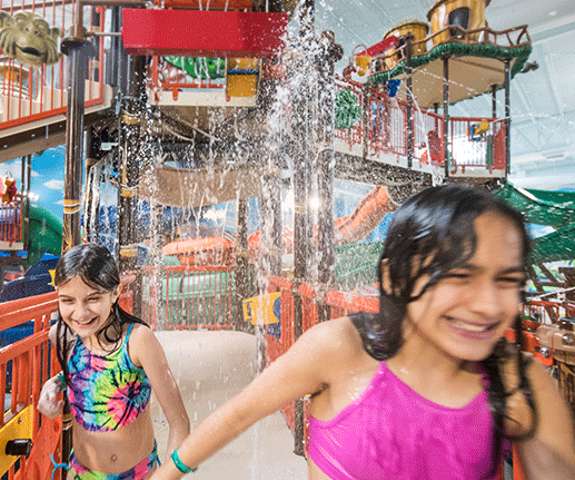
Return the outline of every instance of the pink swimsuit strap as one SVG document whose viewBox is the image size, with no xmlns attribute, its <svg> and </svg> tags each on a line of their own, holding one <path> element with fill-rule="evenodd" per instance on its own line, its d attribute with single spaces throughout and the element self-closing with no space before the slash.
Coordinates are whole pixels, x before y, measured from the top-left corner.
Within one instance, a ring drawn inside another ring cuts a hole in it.
<svg viewBox="0 0 575 480">
<path fill-rule="evenodd" d="M 310 416 L 308 432 L 308 454 L 315 465 L 333 480 L 435 480 L 439 479 L 460 480 L 485 480 L 495 478 L 493 466 L 493 454 L 494 427 L 486 390 L 482 392 L 462 408 L 450 408 L 424 398 L 395 375 L 382 361 L 379 368 L 368 386 L 359 398 L 347 406 L 332 419 L 325 422 Z"/>
</svg>

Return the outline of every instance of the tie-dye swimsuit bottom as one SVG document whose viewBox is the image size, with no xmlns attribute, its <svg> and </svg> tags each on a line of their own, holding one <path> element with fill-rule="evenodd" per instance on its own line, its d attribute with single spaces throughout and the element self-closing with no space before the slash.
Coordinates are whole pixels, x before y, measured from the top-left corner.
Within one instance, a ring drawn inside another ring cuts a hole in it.
<svg viewBox="0 0 575 480">
<path fill-rule="evenodd" d="M 154 441 L 154 447 L 151 453 L 136 465 L 127 471 L 120 473 L 112 474 L 91 470 L 85 467 L 78 462 L 73 452 L 70 458 L 67 480 L 145 480 L 160 463 L 156 444 Z"/>
</svg>

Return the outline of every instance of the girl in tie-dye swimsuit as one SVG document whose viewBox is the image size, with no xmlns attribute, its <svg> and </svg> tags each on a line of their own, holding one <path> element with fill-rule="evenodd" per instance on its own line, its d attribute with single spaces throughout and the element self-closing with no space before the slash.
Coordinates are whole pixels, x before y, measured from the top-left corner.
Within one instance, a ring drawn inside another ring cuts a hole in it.
<svg viewBox="0 0 575 480">
<path fill-rule="evenodd" d="M 57 392 L 65 390 L 73 423 L 73 451 L 69 460 L 67 479 L 76 480 L 146 480 L 160 463 L 148 406 L 153 388 L 170 426 L 169 450 L 174 450 L 189 431 L 189 422 L 177 387 L 167 364 L 162 348 L 152 332 L 142 321 L 122 310 L 118 304 L 120 279 L 114 259 L 106 249 L 92 244 L 75 247 L 65 254 L 58 264 L 55 275 L 59 304 L 59 318 L 51 332 L 51 340 L 55 345 L 63 371 L 45 383 L 39 402 L 39 411 L 49 417 L 61 414 L 63 402 L 58 399 Z"/>
</svg>

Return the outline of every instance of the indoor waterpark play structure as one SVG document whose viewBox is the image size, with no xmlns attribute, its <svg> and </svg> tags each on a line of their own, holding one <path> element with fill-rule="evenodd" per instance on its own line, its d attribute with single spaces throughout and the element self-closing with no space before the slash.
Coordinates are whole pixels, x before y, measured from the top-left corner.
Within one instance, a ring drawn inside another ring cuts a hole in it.
<svg viewBox="0 0 575 480">
<path fill-rule="evenodd" d="M 0 268 L 33 263 L 45 252 L 55 254 L 85 240 L 105 243 L 117 252 L 127 284 L 121 301 L 169 340 L 171 331 L 219 331 L 230 353 L 241 332 L 256 333 L 261 365 L 277 359 L 308 327 L 349 313 L 378 311 L 375 267 L 394 208 L 422 187 L 444 182 L 462 182 L 484 186 L 524 213 L 529 223 L 548 227 L 548 233 L 535 239 L 529 272 L 532 288 L 524 310 L 525 350 L 554 371 L 567 398 L 575 410 L 574 267 L 575 193 L 519 189 L 507 181 L 511 160 L 511 87 L 513 78 L 533 68 L 531 39 L 526 25 L 494 31 L 487 22 L 490 0 L 437 0 L 425 19 L 409 19 L 381 33 L 381 42 L 356 46 L 340 68 L 343 52 L 332 31 L 316 32 L 312 22 L 314 1 L 270 0 L 170 0 L 151 2 L 136 0 L 11 0 L 0 7 L 0 140 L 4 142 L 0 160 L 22 157 L 21 181 L 5 178 L 0 203 Z M 57 463 L 69 452 L 67 419 L 46 420 L 35 409 L 42 382 L 58 368 L 53 349 L 48 348 L 48 329 L 58 309 L 54 292 L 0 304 L 0 331 L 30 324 L 32 334 L 0 349 L 0 448 L 8 452 L 0 461 L 0 476 L 21 480 L 46 480 L 52 473 L 51 454 Z M 66 142 L 63 224 L 29 201 L 31 154 Z M 294 435 L 295 453 L 304 454 L 305 406 L 303 399 L 284 409 L 285 418 Z M 490 116 L 453 116 L 454 105 L 482 95 L 492 104 Z M 335 182 L 369 184 L 348 206 Z M 175 344 L 166 346 L 176 363 L 187 354 Z M 524 479 L 520 464 L 515 461 L 514 479 Z"/>
</svg>

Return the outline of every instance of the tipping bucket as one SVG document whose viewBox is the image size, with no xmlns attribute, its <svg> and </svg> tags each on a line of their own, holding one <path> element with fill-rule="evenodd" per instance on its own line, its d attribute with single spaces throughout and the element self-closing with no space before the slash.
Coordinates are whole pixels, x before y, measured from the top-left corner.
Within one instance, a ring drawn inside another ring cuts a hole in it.
<svg viewBox="0 0 575 480">
<path fill-rule="evenodd" d="M 428 19 L 431 24 L 431 31 L 432 35 L 445 30 L 440 34 L 433 37 L 433 46 L 463 38 L 469 41 L 476 41 L 480 40 L 481 32 L 468 35 L 462 36 L 462 32 L 458 29 L 447 27 L 454 26 L 458 26 L 467 31 L 479 29 L 486 27 L 485 11 L 491 0 L 438 0 L 428 13 Z"/>
<path fill-rule="evenodd" d="M 233 58 L 228 59 L 227 82 L 227 95 L 230 97 L 251 97 L 257 95 L 257 88 L 259 68 L 259 63 L 257 58 Z"/>
<path fill-rule="evenodd" d="M 407 36 L 411 34 L 413 38 L 412 43 L 412 56 L 424 55 L 427 51 L 425 40 L 429 31 L 429 26 L 427 23 L 418 21 L 408 21 L 394 27 L 385 34 L 384 40 L 392 36 L 399 38 L 399 43 L 396 48 L 390 51 L 393 55 L 385 59 L 385 68 L 392 69 L 405 58 L 405 52 L 401 49 L 405 44 Z"/>
</svg>

